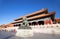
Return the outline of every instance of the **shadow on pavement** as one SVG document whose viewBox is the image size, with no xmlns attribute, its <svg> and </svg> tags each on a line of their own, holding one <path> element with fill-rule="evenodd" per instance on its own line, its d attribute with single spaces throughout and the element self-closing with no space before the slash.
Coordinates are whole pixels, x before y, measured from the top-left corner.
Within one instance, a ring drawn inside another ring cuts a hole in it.
<svg viewBox="0 0 60 39">
<path fill-rule="evenodd" d="M 3 39 L 8 39 L 14 36 L 15 35 L 11 35 L 5 38 Z"/>
</svg>

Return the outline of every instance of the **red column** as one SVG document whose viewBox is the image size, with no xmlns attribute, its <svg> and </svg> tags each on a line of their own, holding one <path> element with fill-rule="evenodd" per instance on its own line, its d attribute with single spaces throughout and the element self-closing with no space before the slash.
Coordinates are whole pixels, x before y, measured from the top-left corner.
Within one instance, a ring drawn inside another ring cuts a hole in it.
<svg viewBox="0 0 60 39">
<path fill-rule="evenodd" d="M 40 23 L 36 22 L 37 25 L 40 25 L 38 24 Z"/>
<path fill-rule="evenodd" d="M 44 24 L 47 24 L 47 20 L 44 20 Z"/>
<path fill-rule="evenodd" d="M 44 20 L 44 24 L 46 24 L 46 20 Z"/>
<path fill-rule="evenodd" d="M 44 20 L 44 24 L 48 24 L 50 22 L 48 20 Z"/>
<path fill-rule="evenodd" d="M 36 23 L 39 28 L 39 23 L 37 21 Z"/>
<path fill-rule="evenodd" d="M 49 20 L 49 24 L 53 24 L 52 20 Z"/>
<path fill-rule="evenodd" d="M 33 24 L 31 23 L 30 23 L 31 25 Z"/>
</svg>

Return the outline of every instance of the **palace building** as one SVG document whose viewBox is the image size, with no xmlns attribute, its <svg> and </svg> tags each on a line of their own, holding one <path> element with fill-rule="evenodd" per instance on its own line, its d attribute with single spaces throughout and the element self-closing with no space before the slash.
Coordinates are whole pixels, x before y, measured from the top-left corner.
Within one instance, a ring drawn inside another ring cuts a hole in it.
<svg viewBox="0 0 60 39">
<path fill-rule="evenodd" d="M 29 26 L 42 25 L 44 25 L 51 24 L 49 25 L 53 24 L 60 23 L 60 18 L 55 18 L 55 16 L 56 12 L 48 12 L 48 11 L 47 7 L 46 9 L 43 9 L 32 13 L 24 16 L 22 16 L 14 20 L 14 22 L 4 25 L 4 24 L 0 26 L 0 27 L 5 28 L 10 27 L 21 26 L 25 23 L 23 23 L 23 19 L 27 20 Z"/>
<path fill-rule="evenodd" d="M 44 9 L 34 12 L 31 14 L 26 15 L 21 17 L 14 20 L 16 22 L 11 23 L 15 25 L 13 26 L 19 26 L 23 25 L 23 18 L 25 17 L 27 19 L 29 26 L 38 25 L 39 25 L 51 24 L 55 23 L 55 12 L 48 12 L 48 9 Z"/>
</svg>

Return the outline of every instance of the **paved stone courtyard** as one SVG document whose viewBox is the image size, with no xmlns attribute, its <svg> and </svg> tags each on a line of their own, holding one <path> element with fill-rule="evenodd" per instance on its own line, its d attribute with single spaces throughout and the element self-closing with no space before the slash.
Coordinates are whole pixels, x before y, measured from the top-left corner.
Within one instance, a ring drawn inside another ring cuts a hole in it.
<svg viewBox="0 0 60 39">
<path fill-rule="evenodd" d="M 36 34 L 36 33 L 31 37 L 24 38 L 15 36 L 15 32 L 12 32 L 0 31 L 0 39 L 60 39 L 60 35 L 55 35 L 57 34 L 53 35 L 55 34 L 41 34 L 43 33 L 39 34 L 41 33 Z"/>
</svg>

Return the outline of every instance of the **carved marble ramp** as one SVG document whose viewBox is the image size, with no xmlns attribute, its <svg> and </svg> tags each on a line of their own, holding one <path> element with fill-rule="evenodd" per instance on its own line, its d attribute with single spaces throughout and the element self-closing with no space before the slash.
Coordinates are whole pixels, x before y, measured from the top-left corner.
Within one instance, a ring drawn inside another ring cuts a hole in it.
<svg viewBox="0 0 60 39">
<path fill-rule="evenodd" d="M 33 33 L 31 29 L 19 29 L 16 34 L 16 36 L 21 37 L 32 37 L 33 35 Z"/>
</svg>

